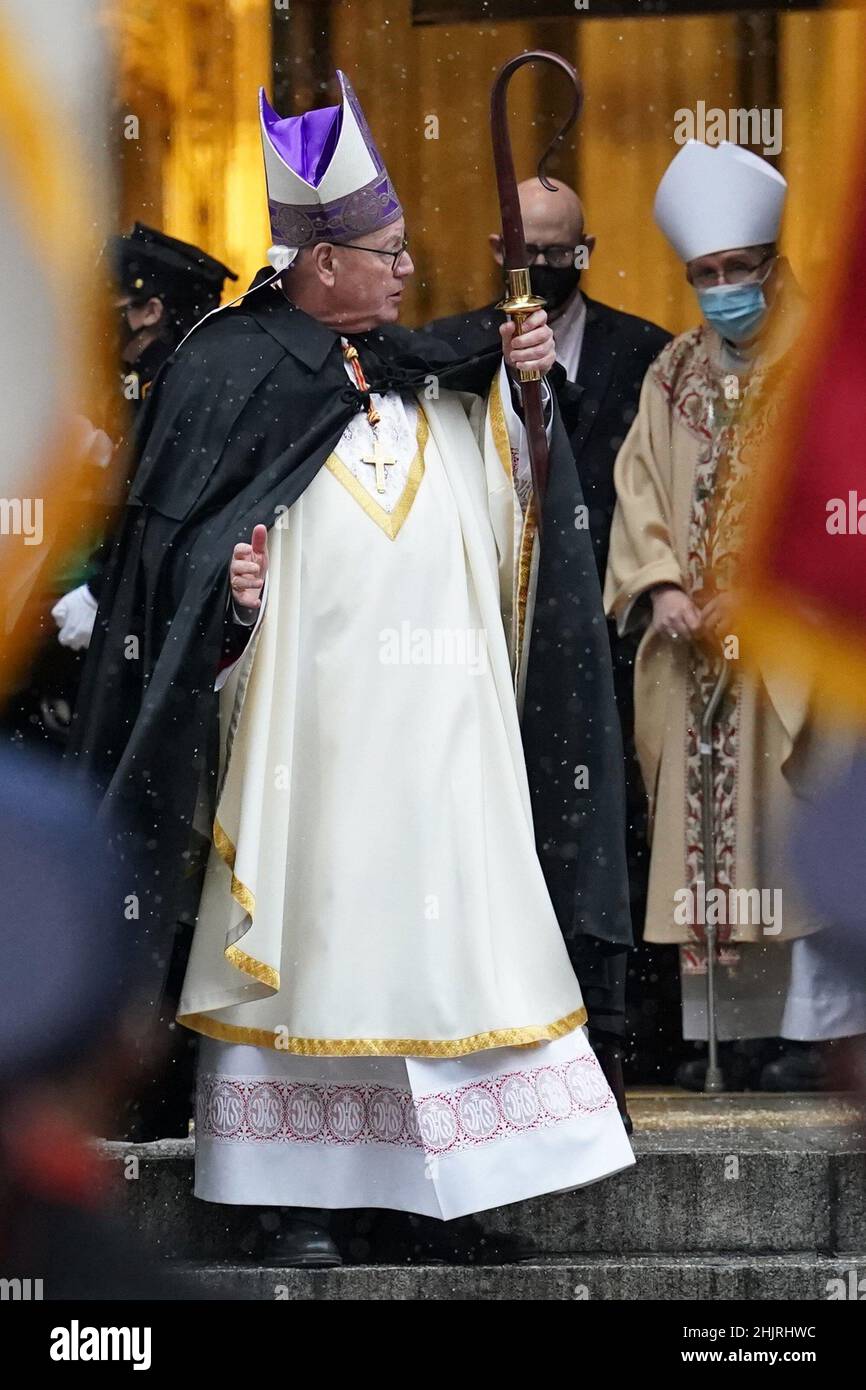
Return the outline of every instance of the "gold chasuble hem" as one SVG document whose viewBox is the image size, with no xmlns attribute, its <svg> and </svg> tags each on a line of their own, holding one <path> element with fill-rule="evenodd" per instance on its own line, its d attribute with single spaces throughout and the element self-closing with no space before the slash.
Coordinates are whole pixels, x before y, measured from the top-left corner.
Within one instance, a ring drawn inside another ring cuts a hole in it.
<svg viewBox="0 0 866 1390">
<path fill-rule="evenodd" d="M 255 910 L 255 894 L 237 878 L 234 872 L 237 849 L 216 817 L 213 823 L 213 842 L 218 854 L 231 872 L 231 894 L 252 920 Z M 236 944 L 229 944 L 223 952 L 225 959 L 238 970 L 275 991 L 280 988 L 280 976 L 277 970 L 243 951 Z"/>
<path fill-rule="evenodd" d="M 382 508 L 336 453 L 332 453 L 323 465 L 352 496 L 365 512 L 391 540 L 395 539 L 408 516 L 424 474 L 424 453 L 429 434 L 429 426 L 423 411 L 419 406 L 416 436 L 416 452 L 412 461 L 405 486 L 393 510 L 389 512 Z"/>
<path fill-rule="evenodd" d="M 178 1015 L 177 1021 L 189 1029 L 219 1041 L 245 1044 L 296 1055 L 335 1057 L 374 1056 L 412 1056 L 451 1058 L 499 1047 L 521 1046 L 550 1041 L 564 1036 L 587 1023 L 587 1010 L 582 1007 L 567 1016 L 548 1024 L 494 1030 L 459 1039 L 431 1040 L 401 1038 L 318 1039 L 297 1037 L 287 1038 L 281 1031 L 245 1027 L 225 1023 L 204 1013 Z"/>
<path fill-rule="evenodd" d="M 244 952 L 234 945 L 225 947 L 224 955 L 226 960 L 241 972 L 264 984 L 276 992 L 280 986 L 280 976 L 278 971 Z"/>
</svg>

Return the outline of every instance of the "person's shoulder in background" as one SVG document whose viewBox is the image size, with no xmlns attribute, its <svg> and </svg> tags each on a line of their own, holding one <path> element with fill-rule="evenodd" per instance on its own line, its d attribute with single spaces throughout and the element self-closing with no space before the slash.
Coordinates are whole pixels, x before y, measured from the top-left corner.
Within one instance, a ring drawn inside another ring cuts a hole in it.
<svg viewBox="0 0 866 1390">
<path fill-rule="evenodd" d="M 667 330 L 647 319 L 610 307 L 602 302 L 585 296 L 588 322 L 595 320 L 605 329 L 617 337 L 621 345 L 625 346 L 634 360 L 643 362 L 647 367 L 672 339 L 673 335 Z"/>
<path fill-rule="evenodd" d="M 492 304 L 434 320 L 422 328 L 424 333 L 449 343 L 456 349 L 459 355 L 481 351 L 499 343 L 499 328 L 507 316 Z"/>
</svg>

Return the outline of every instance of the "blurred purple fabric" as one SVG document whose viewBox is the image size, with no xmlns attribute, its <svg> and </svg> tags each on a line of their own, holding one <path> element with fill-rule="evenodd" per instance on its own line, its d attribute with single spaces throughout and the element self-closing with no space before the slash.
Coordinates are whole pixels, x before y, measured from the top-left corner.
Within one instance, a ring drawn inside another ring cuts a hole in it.
<svg viewBox="0 0 866 1390">
<path fill-rule="evenodd" d="M 801 807 L 792 826 L 789 848 L 791 864 L 805 895 L 828 922 L 839 928 L 858 968 L 866 968 L 866 749 L 862 749 L 843 776 L 828 789 Z"/>
<path fill-rule="evenodd" d="M 117 1015 L 131 978 L 136 923 L 126 919 L 123 887 L 112 859 L 107 828 L 97 817 L 97 803 L 67 770 L 20 752 L 0 755 L 0 883 L 2 887 L 3 957 L 0 972 L 0 1086 L 40 1069 L 67 1065 L 89 1046 Z"/>
</svg>

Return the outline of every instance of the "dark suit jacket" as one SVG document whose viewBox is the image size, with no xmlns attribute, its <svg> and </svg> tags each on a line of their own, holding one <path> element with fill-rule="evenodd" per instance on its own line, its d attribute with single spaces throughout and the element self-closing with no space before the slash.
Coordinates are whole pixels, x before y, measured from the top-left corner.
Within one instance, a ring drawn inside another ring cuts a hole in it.
<svg viewBox="0 0 866 1390">
<path fill-rule="evenodd" d="M 576 383 L 568 381 L 561 366 L 553 370 L 548 379 L 555 389 L 579 473 L 600 580 L 603 587 L 616 494 L 613 475 L 615 459 L 637 412 L 642 381 L 649 366 L 673 335 L 647 320 L 616 310 L 585 296 L 586 321 Z M 616 697 L 622 725 L 625 751 L 631 900 L 635 927 L 640 930 L 647 868 L 645 833 L 646 802 L 633 745 L 633 672 L 636 638 L 619 639 L 613 624 L 609 625 Z M 480 352 L 496 338 L 505 315 L 492 305 L 481 309 L 434 321 L 426 330 L 447 339 L 462 352 Z"/>
</svg>

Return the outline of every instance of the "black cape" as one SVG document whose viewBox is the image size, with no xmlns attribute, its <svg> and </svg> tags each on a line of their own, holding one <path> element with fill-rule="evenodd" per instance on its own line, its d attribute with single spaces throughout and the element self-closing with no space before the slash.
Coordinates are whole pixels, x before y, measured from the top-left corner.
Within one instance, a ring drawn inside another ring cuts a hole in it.
<svg viewBox="0 0 866 1390">
<path fill-rule="evenodd" d="M 161 989 L 171 964 L 170 993 L 181 978 L 199 897 L 206 844 L 190 832 L 196 802 L 203 825 L 212 822 L 218 761 L 218 703 L 212 684 L 227 647 L 228 566 L 234 544 L 299 498 L 366 400 L 347 378 L 337 334 L 297 309 L 271 288 L 259 288 L 239 305 L 205 322 L 174 354 L 156 379 L 139 419 L 135 481 L 107 569 L 72 735 L 71 755 L 104 798 L 134 823 L 116 845 L 129 867 L 130 914 L 147 934 Z M 573 955 L 587 939 L 620 946 L 631 941 L 625 858 L 621 746 L 604 617 L 589 535 L 573 523 L 581 495 L 565 431 L 555 414 L 542 552 L 528 670 L 523 730 L 538 850 L 558 919 Z M 353 336 L 371 390 L 411 391 L 437 378 L 443 388 L 485 394 L 501 359 L 498 349 L 461 359 L 447 343 L 394 326 Z M 587 789 L 574 788 L 581 765 L 588 769 Z"/>
</svg>

